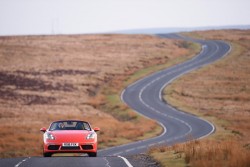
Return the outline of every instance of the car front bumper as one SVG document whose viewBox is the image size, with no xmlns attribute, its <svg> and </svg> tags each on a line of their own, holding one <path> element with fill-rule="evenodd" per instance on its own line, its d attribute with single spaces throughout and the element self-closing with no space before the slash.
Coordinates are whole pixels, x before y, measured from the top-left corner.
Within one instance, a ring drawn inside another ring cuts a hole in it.
<svg viewBox="0 0 250 167">
<path fill-rule="evenodd" d="M 63 143 L 60 143 L 50 142 L 48 143 L 44 143 L 44 153 L 86 153 L 97 152 L 97 143 L 78 143 L 78 146 L 63 146 Z"/>
</svg>

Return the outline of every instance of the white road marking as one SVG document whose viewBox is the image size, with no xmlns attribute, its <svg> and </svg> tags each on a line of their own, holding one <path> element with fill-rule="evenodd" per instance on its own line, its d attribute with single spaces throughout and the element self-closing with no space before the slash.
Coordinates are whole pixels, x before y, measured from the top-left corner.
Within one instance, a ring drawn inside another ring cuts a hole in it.
<svg viewBox="0 0 250 167">
<path fill-rule="evenodd" d="M 193 66 L 196 68 L 192 69 L 191 69 L 187 71 L 185 71 L 177 76 L 173 78 L 169 81 L 163 85 L 159 92 L 159 98 L 162 102 L 163 101 L 162 96 L 163 89 L 169 84 L 175 80 L 183 75 L 185 75 L 185 74 L 190 72 L 194 70 L 196 70 L 197 67 L 195 67 L 195 65 L 206 61 L 206 60 L 210 58 L 211 57 L 206 57 L 205 59 L 201 59 L 201 60 L 190 64 L 177 69 L 177 70 L 170 72 L 162 76 L 164 77 L 168 75 L 170 75 L 174 73 L 182 70 L 186 68 L 188 68 L 192 66 Z M 200 53 L 192 59 L 191 60 L 195 59 L 196 58 L 201 54 L 204 52 L 204 47 L 205 49 L 206 44 L 205 46 L 203 45 L 202 44 L 202 49 Z M 213 53 L 217 52 L 218 48 L 217 44 L 216 43 L 216 48 L 217 48 L 215 52 Z M 203 66 L 207 65 L 205 64 L 203 65 L 201 66 Z"/>
<path fill-rule="evenodd" d="M 155 143 L 151 143 L 153 144 L 149 144 L 149 147 L 151 147 L 155 145 Z"/>
<path fill-rule="evenodd" d="M 144 144 L 143 146 L 137 147 L 137 149 L 142 149 L 146 147 Z"/>
<path fill-rule="evenodd" d="M 111 167 L 109 164 L 109 160 L 108 162 L 107 157 L 104 157 L 106 158 L 102 158 L 107 162 L 105 166 L 107 167 Z"/>
<path fill-rule="evenodd" d="M 125 152 L 129 152 L 135 150 L 135 148 L 133 148 L 125 150 Z"/>
<path fill-rule="evenodd" d="M 120 152 L 113 154 L 113 156 L 117 156 L 123 154 L 125 152 Z"/>
<path fill-rule="evenodd" d="M 122 159 L 123 159 L 123 160 L 126 164 L 128 167 L 133 167 L 130 163 L 125 157 L 119 156 L 118 157 Z"/>
<path fill-rule="evenodd" d="M 158 142 L 158 144 L 163 144 L 164 142 L 165 141 L 162 141 Z"/>
<path fill-rule="evenodd" d="M 26 158 L 21 161 L 14 166 L 17 167 L 18 167 L 24 162 L 31 158 L 32 157 L 27 157 L 29 158 Z"/>
<path fill-rule="evenodd" d="M 170 117 L 168 118 L 174 119 L 180 122 L 185 125 L 189 128 L 189 129 L 188 133 L 187 131 L 184 135 L 177 137 L 180 138 L 187 135 L 192 132 L 192 128 L 191 125 L 190 125 L 186 122 L 182 120 L 172 116 L 167 115 L 169 114 L 163 113 L 162 113 L 158 110 L 152 107 L 145 102 L 142 98 L 142 94 L 146 88 L 152 84 L 152 82 L 150 82 L 141 89 L 139 94 L 139 98 L 142 104 L 153 111 L 159 114 L 161 114 L 165 116 L 166 117 Z M 161 126 L 164 127 L 165 130 L 167 128 L 163 125 Z M 161 77 L 163 76 L 159 77 L 159 78 L 163 78 Z M 164 76 L 167 74 L 163 75 Z M 164 134 L 166 133 L 165 131 Z"/>
</svg>

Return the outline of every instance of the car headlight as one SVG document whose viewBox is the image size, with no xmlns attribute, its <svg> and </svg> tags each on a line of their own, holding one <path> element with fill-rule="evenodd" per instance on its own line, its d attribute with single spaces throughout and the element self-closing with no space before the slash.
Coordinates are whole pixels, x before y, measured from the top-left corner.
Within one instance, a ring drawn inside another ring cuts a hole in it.
<svg viewBox="0 0 250 167">
<path fill-rule="evenodd" d="M 45 133 L 44 135 L 45 139 L 54 140 L 55 140 L 55 137 L 50 133 Z"/>
<path fill-rule="evenodd" d="M 91 133 L 87 135 L 86 139 L 94 139 L 96 134 L 95 133 Z"/>
</svg>

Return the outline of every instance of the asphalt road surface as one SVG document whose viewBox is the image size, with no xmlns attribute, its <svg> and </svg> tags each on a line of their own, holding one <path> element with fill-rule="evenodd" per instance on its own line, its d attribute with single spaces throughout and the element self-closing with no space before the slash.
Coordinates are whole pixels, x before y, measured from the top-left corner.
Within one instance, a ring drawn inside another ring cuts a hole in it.
<svg viewBox="0 0 250 167">
<path fill-rule="evenodd" d="M 171 145 L 178 143 L 185 142 L 189 140 L 198 139 L 208 136 L 215 131 L 215 127 L 209 122 L 190 114 L 178 110 L 172 107 L 162 100 L 162 95 L 161 95 L 163 88 L 179 77 L 189 72 L 202 67 L 224 57 L 231 49 L 230 45 L 222 41 L 206 40 L 198 40 L 185 37 L 175 34 L 161 34 L 160 37 L 165 38 L 181 39 L 198 43 L 202 45 L 202 51 L 194 58 L 185 62 L 155 73 L 134 83 L 126 88 L 121 95 L 122 100 L 135 111 L 146 117 L 156 120 L 163 128 L 163 133 L 159 136 L 154 138 L 123 145 L 101 150 L 98 153 L 98 157 L 94 158 L 84 157 L 53 157 L 49 158 L 37 157 L 30 157 L 6 159 L 0 159 L 0 166 L 7 167 L 9 166 L 14 167 L 28 167 L 61 166 L 59 167 L 72 166 L 76 167 L 85 166 L 101 166 L 114 167 L 112 166 L 126 167 L 137 166 L 124 157 L 146 152 L 150 147 L 160 145 Z"/>
</svg>

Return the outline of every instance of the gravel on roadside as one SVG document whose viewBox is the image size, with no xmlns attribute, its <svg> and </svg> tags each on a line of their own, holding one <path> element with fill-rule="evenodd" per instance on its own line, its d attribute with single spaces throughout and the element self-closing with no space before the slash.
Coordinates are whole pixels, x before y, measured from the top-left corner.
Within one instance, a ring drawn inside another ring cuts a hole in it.
<svg viewBox="0 0 250 167">
<path fill-rule="evenodd" d="M 138 155 L 126 156 L 126 157 L 130 163 L 131 163 L 133 167 L 160 167 L 160 164 L 157 162 L 152 158 L 149 155 L 145 154 L 136 154 Z"/>
</svg>

